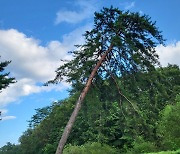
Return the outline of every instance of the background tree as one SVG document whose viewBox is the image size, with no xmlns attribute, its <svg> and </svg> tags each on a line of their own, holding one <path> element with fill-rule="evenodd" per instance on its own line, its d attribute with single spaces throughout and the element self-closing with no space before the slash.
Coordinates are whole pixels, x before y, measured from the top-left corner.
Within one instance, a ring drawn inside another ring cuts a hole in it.
<svg viewBox="0 0 180 154">
<path fill-rule="evenodd" d="M 9 142 L 7 142 L 5 146 L 4 144 L 4 146 L 0 148 L 0 154 L 20 154 L 21 153 L 19 145 L 12 144 Z"/>
<path fill-rule="evenodd" d="M 180 132 L 179 134 L 180 128 L 180 124 L 179 126 L 180 118 L 180 94 L 178 95 L 177 95 L 175 103 L 171 104 L 173 105 L 168 105 L 162 110 L 160 115 L 160 119 L 158 123 L 158 132 L 160 137 L 162 141 L 162 145 L 165 150 L 178 150 L 176 149 L 180 148 Z"/>
<path fill-rule="evenodd" d="M 71 82 L 75 85 L 79 85 L 82 83 L 86 83 L 85 88 L 83 89 L 77 102 L 75 108 L 65 129 L 58 146 L 57 150 L 57 154 L 61 153 L 80 109 L 83 101 L 90 87 L 93 80 L 96 80 L 96 73 L 103 78 L 108 78 L 108 72 L 110 72 L 117 77 L 125 76 L 129 74 L 133 74 L 141 71 L 146 72 L 154 70 L 154 65 L 158 64 L 158 57 L 155 50 L 156 44 L 163 43 L 163 39 L 161 33 L 147 15 L 142 16 L 138 13 L 123 12 L 115 8 L 111 7 L 112 8 L 105 8 L 99 13 L 95 13 L 94 23 L 94 27 L 91 31 L 87 31 L 84 36 L 86 41 L 84 45 L 77 46 L 77 50 L 72 52 L 74 55 L 74 59 L 67 63 L 57 69 L 57 73 L 56 77 L 52 82 L 56 83 L 60 80 L 65 76 L 67 77 L 67 81 Z"/>
<path fill-rule="evenodd" d="M 15 78 L 8 77 L 9 73 L 6 73 L 2 72 L 6 69 L 4 68 L 8 66 L 7 65 L 12 61 L 6 61 L 4 62 L 0 62 L 0 94 L 3 88 L 4 90 L 7 86 L 8 87 L 9 84 L 14 83 L 15 83 Z M 1 116 L 1 110 L 0 112 L 0 116 Z M 0 120 L 2 120 L 1 117 L 0 118 Z"/>
<path fill-rule="evenodd" d="M 15 83 L 15 78 L 9 77 L 8 78 L 9 74 L 10 73 L 4 73 L 5 67 L 9 66 L 7 65 L 12 61 L 6 61 L 4 62 L 0 62 L 0 91 L 1 93 L 2 89 L 6 89 L 4 88 L 8 87 L 9 84 L 14 83 Z"/>
</svg>

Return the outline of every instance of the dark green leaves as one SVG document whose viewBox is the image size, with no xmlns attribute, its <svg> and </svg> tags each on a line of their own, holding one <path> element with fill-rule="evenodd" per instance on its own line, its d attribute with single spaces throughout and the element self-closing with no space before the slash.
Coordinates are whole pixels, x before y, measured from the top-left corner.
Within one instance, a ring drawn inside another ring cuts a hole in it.
<svg viewBox="0 0 180 154">
<path fill-rule="evenodd" d="M 143 16 L 138 13 L 123 12 L 116 8 L 110 7 L 112 8 L 104 8 L 99 12 L 95 12 L 94 23 L 94 27 L 91 31 L 87 31 L 84 35 L 85 39 L 85 43 L 78 46 L 76 51 L 72 51 L 73 56 L 74 54 L 74 59 L 59 67 L 56 71 L 57 76 L 50 82 L 57 83 L 66 76 L 67 81 L 71 82 L 75 84 L 81 83 L 85 83 L 90 73 L 99 59 L 112 43 L 113 46 L 112 51 L 107 55 L 106 59 L 99 69 L 98 74 L 103 78 L 108 77 L 108 71 L 119 77 L 127 74 L 131 74 L 135 72 L 141 71 L 146 72 L 154 69 L 154 66 L 159 64 L 158 61 L 158 57 L 154 48 L 159 44 L 163 43 L 163 39 L 161 33 L 155 25 L 155 22 L 152 22 L 150 17 L 143 15 Z"/>
<path fill-rule="evenodd" d="M 9 84 L 14 83 L 15 83 L 15 78 L 11 78 L 7 77 L 9 76 L 9 73 L 4 73 L 2 72 L 6 69 L 4 68 L 7 67 L 10 62 L 11 61 L 4 61 L 6 62 L 1 62 L 0 65 L 0 93 L 1 91 L 1 90 L 6 88 Z"/>
</svg>

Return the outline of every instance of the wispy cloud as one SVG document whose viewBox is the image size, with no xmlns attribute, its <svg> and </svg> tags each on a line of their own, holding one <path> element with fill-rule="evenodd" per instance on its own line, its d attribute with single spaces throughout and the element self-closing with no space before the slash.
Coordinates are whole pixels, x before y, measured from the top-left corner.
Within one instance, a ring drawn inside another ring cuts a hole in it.
<svg viewBox="0 0 180 154">
<path fill-rule="evenodd" d="M 62 9 L 57 12 L 55 22 L 56 25 L 61 23 L 64 22 L 75 24 L 80 22 L 88 18 L 92 17 L 95 10 L 95 6 L 91 3 L 93 2 L 88 0 L 87 1 L 79 0 L 73 5 L 75 5 L 79 8 L 77 12 L 77 10 Z"/>
<path fill-rule="evenodd" d="M 123 2 L 125 3 L 120 3 L 121 6 L 123 6 L 125 10 L 129 10 L 133 8 L 134 6 L 135 8 L 135 2 Z"/>
<path fill-rule="evenodd" d="M 144 13 L 144 12 L 140 10 L 139 13 L 141 15 L 145 14 Z"/>
<path fill-rule="evenodd" d="M 1 120 L 0 121 L 2 121 L 14 119 L 17 117 L 13 116 L 9 116 L 5 115 L 8 113 L 8 110 L 4 109 L 0 109 L 1 113 L 1 118 L 0 116 Z"/>
<path fill-rule="evenodd" d="M 15 119 L 17 118 L 14 116 L 4 116 L 3 118 L 2 116 L 2 121 L 10 120 Z"/>
</svg>

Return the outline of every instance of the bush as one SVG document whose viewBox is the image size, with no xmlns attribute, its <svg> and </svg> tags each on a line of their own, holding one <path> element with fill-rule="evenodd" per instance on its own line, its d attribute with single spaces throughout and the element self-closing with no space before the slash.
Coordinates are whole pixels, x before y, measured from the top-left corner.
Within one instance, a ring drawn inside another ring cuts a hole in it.
<svg viewBox="0 0 180 154">
<path fill-rule="evenodd" d="M 57 145 L 55 144 L 56 145 L 48 144 L 47 144 L 43 150 L 43 154 L 52 154 L 56 152 Z"/>
<path fill-rule="evenodd" d="M 127 154 L 138 154 L 152 152 L 156 152 L 157 150 L 157 149 L 154 143 L 153 143 L 149 141 L 145 141 L 142 137 L 138 137 L 133 143 L 133 148 L 132 148 L 128 150 L 127 149 Z"/>
<path fill-rule="evenodd" d="M 79 146 L 67 145 L 69 146 L 65 147 L 64 152 L 63 150 L 63 154 L 117 154 L 117 150 L 114 148 L 108 145 L 95 142 L 91 143 L 87 143 L 83 145 Z"/>
<path fill-rule="evenodd" d="M 172 105 L 167 105 L 163 111 L 161 113 L 161 117 L 158 126 L 158 132 L 160 137 L 162 141 L 162 145 L 164 150 L 176 150 L 180 148 L 180 124 L 179 126 L 180 120 L 180 95 L 178 95 L 176 99 L 176 104 Z"/>
</svg>

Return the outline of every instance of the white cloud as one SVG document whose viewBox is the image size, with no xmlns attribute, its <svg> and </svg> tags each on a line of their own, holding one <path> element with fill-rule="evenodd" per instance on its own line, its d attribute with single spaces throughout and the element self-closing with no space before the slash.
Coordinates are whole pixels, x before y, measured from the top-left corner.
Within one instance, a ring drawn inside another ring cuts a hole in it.
<svg viewBox="0 0 180 154">
<path fill-rule="evenodd" d="M 70 85 L 67 83 L 63 82 L 58 85 L 51 85 L 47 87 L 43 86 L 40 86 L 36 85 L 36 81 L 31 80 L 33 79 L 28 79 L 22 78 L 24 79 L 20 79 L 17 83 L 12 85 L 8 88 L 2 91 L 2 93 L 0 95 L 0 107 L 4 107 L 8 104 L 16 101 L 23 96 L 27 96 L 34 93 L 37 93 L 45 91 L 47 92 L 53 90 L 53 89 L 56 90 L 60 91 L 69 87 Z M 2 111 L 1 109 L 0 111 Z"/>
<path fill-rule="evenodd" d="M 11 119 L 15 119 L 17 117 L 13 116 L 8 116 L 6 115 L 8 111 L 9 110 L 4 109 L 0 109 L 1 112 L 0 121 L 10 120 Z"/>
<path fill-rule="evenodd" d="M 9 68 L 14 76 L 18 79 L 25 78 L 31 78 L 31 79 L 44 81 L 50 78 L 54 75 L 51 70 L 55 68 L 55 64 L 58 60 L 57 57 L 61 58 L 67 55 L 66 51 L 60 42 L 58 48 L 60 52 L 53 57 L 54 50 L 50 50 L 46 47 L 40 46 L 38 41 L 32 38 L 28 38 L 25 34 L 21 33 L 16 30 L 12 29 L 9 30 L 0 30 L 0 48 L 2 59 L 11 60 L 12 60 L 12 62 L 9 66 Z M 49 56 L 55 61 L 55 62 L 49 60 Z"/>
<path fill-rule="evenodd" d="M 141 15 L 145 14 L 144 13 L 144 12 L 140 10 L 139 13 Z"/>
<path fill-rule="evenodd" d="M 123 2 L 125 3 L 120 3 L 121 6 L 123 6 L 125 10 L 129 10 L 133 8 L 135 6 L 135 2 Z"/>
<path fill-rule="evenodd" d="M 161 45 L 156 48 L 158 54 L 160 59 L 159 59 L 162 66 L 167 66 L 168 63 L 172 64 L 176 64 L 180 66 L 180 41 L 177 41 L 179 42 L 168 44 L 170 45 L 164 46 Z"/>
<path fill-rule="evenodd" d="M 2 121 L 15 119 L 17 117 L 13 116 L 4 116 L 3 118 L 2 116 Z"/>
<path fill-rule="evenodd" d="M 33 93 L 38 93 L 44 91 L 49 91 L 53 89 L 56 90 L 61 90 L 70 86 L 64 82 L 58 85 L 53 85 L 46 87 L 37 85 L 40 83 L 43 83 L 55 77 L 55 71 L 61 63 L 60 59 L 72 59 L 72 56 L 67 53 L 74 49 L 74 44 L 82 44 L 84 40 L 82 36 L 85 30 L 87 30 L 91 27 L 88 25 L 77 29 L 70 33 L 64 36 L 62 42 L 58 41 L 52 41 L 47 44 L 47 46 L 41 46 L 38 40 L 28 37 L 24 34 L 14 29 L 6 30 L 0 30 L 0 50 L 1 60 L 13 60 L 8 66 L 8 71 L 10 71 L 10 76 L 15 77 L 18 82 L 14 84 L 11 84 L 8 88 L 3 90 L 0 94 L 0 107 L 4 107 L 11 103 L 19 100 L 23 96 L 27 96 Z"/>
<path fill-rule="evenodd" d="M 88 1 L 78 0 L 76 3 L 77 7 L 78 5 L 79 10 L 77 11 L 72 11 L 74 10 L 70 11 L 69 9 L 67 10 L 68 9 L 59 10 L 56 15 L 55 23 L 56 25 L 62 22 L 72 23 L 75 24 L 80 22 L 84 20 L 85 19 L 92 17 L 93 14 L 95 10 L 94 4 L 93 6 L 92 1 Z"/>
</svg>

